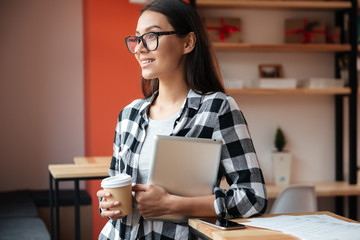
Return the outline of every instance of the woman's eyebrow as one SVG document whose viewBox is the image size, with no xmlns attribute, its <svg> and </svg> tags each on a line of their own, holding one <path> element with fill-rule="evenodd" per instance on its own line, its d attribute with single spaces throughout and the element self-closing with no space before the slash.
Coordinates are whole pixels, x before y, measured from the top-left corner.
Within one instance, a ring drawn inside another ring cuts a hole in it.
<svg viewBox="0 0 360 240">
<path fill-rule="evenodd" d="M 157 25 L 154 25 L 150 26 L 146 28 L 145 27 L 145 32 L 147 32 L 151 29 L 156 28 L 157 29 L 161 29 L 161 27 Z M 140 34 L 139 31 L 134 32 L 137 34 Z"/>
</svg>

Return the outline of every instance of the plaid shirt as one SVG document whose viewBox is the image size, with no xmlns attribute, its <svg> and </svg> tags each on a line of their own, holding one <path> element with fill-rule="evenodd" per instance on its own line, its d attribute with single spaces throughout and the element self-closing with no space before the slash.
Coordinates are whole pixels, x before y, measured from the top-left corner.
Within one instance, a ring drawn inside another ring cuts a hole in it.
<svg viewBox="0 0 360 240">
<path fill-rule="evenodd" d="M 214 204 L 216 212 L 220 217 L 231 218 L 247 217 L 264 213 L 267 205 L 267 198 L 264 180 L 253 145 L 245 118 L 233 98 L 222 93 L 216 93 L 209 95 L 200 95 L 190 90 L 186 100 L 178 115 L 171 135 L 189 137 L 221 139 L 223 143 L 221 157 L 221 162 L 218 179 L 218 186 L 223 175 L 231 187 L 227 190 L 214 187 L 215 199 Z M 156 97 L 156 93 L 152 98 L 136 100 L 122 110 L 119 116 L 114 141 L 112 162 L 109 171 L 110 176 L 125 172 L 132 176 L 134 183 L 138 180 L 139 155 L 145 138 L 148 122 L 147 109 Z M 120 220 L 109 220 L 100 234 L 99 239 L 188 239 L 188 227 L 186 223 L 179 224 L 168 222 L 145 220 L 134 207 L 134 212 Z"/>
</svg>

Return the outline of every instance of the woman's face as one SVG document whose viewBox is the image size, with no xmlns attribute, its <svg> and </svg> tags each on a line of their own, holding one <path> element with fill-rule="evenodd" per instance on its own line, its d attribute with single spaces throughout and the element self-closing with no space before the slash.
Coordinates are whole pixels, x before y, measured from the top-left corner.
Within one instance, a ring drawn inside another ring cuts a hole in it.
<svg viewBox="0 0 360 240">
<path fill-rule="evenodd" d="M 174 76 L 174 74 L 184 74 L 184 40 L 178 37 L 174 34 L 170 35 L 163 35 L 158 37 L 158 47 L 155 51 L 150 51 L 145 48 L 142 42 L 137 45 L 135 56 L 139 63 L 142 70 L 142 76 L 146 79 L 161 78 L 170 78 Z M 140 36 L 148 32 L 155 32 L 174 31 L 174 29 L 163 14 L 151 11 L 145 11 L 139 18 L 135 35 Z"/>
</svg>

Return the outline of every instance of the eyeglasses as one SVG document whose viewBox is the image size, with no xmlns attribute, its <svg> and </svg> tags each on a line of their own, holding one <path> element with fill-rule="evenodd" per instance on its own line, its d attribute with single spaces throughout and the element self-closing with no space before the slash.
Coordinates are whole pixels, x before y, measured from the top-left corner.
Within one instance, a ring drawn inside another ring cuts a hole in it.
<svg viewBox="0 0 360 240">
<path fill-rule="evenodd" d="M 176 32 L 174 31 L 168 31 L 164 32 L 150 32 L 146 33 L 141 36 L 129 36 L 125 38 L 125 42 L 129 51 L 133 54 L 137 53 L 136 52 L 136 47 L 142 42 L 144 47 L 149 51 L 153 51 L 157 49 L 158 47 L 158 37 L 164 35 L 169 35 L 176 34 Z"/>
</svg>

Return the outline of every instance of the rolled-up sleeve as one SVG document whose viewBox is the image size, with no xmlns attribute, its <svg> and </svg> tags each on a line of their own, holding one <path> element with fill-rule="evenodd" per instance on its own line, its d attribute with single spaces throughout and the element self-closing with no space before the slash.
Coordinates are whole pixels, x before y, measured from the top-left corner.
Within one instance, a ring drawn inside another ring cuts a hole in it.
<svg viewBox="0 0 360 240">
<path fill-rule="evenodd" d="M 219 217 L 230 218 L 248 217 L 264 213 L 267 206 L 267 197 L 264 179 L 250 135 L 246 121 L 233 98 L 228 97 L 226 101 L 222 104 L 212 138 L 218 139 L 222 139 L 223 143 L 221 157 L 221 164 L 220 169 L 221 175 L 225 177 L 230 187 L 228 190 L 218 188 L 217 186 L 214 190 L 215 198 L 214 206 Z"/>
</svg>

